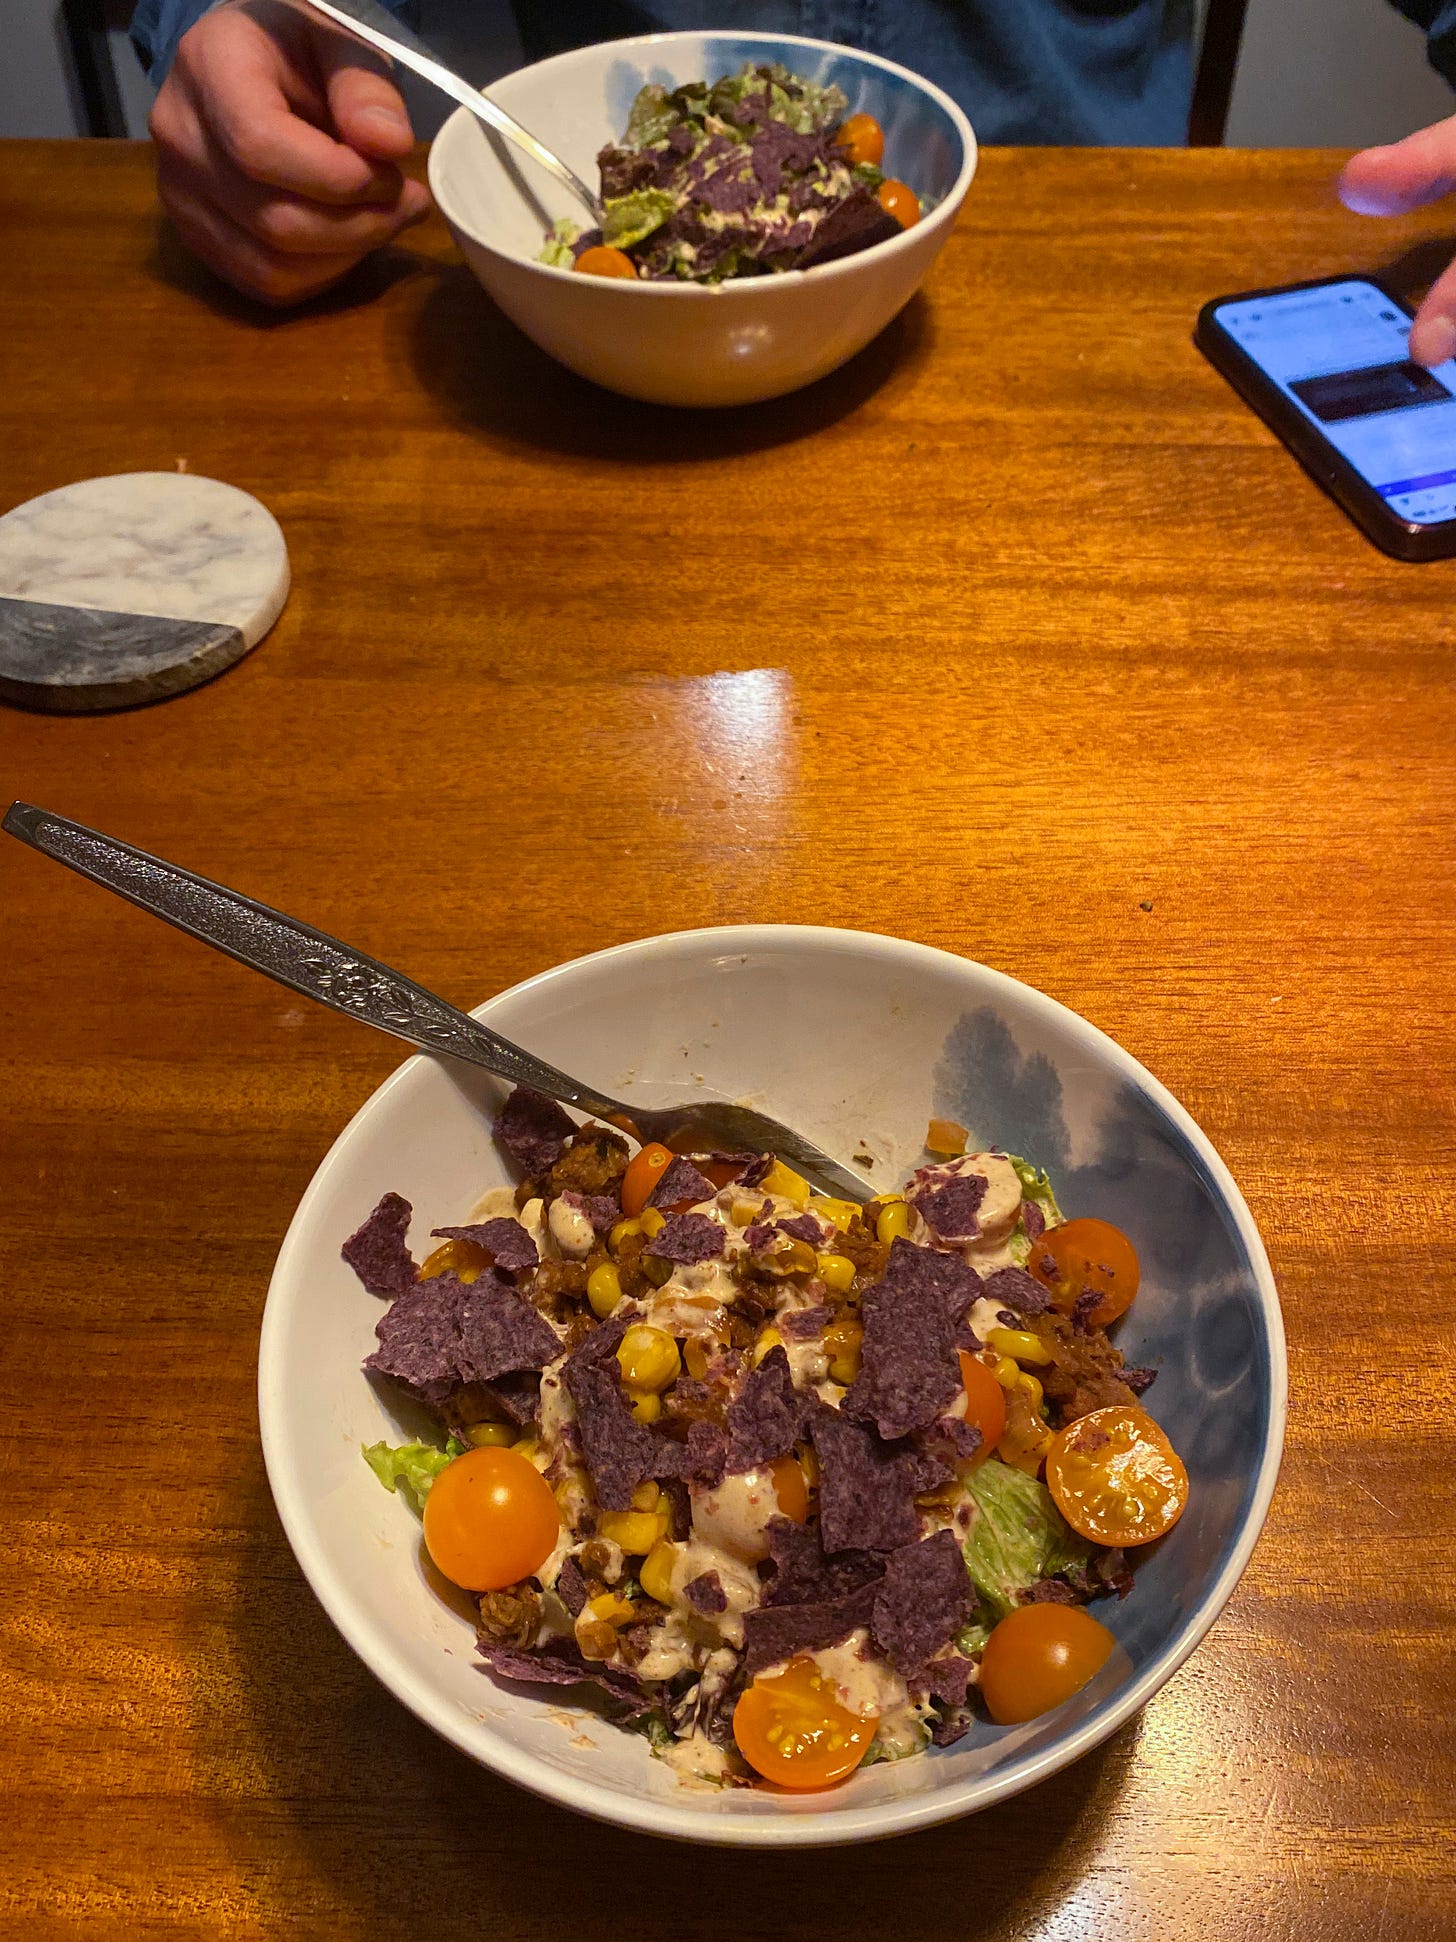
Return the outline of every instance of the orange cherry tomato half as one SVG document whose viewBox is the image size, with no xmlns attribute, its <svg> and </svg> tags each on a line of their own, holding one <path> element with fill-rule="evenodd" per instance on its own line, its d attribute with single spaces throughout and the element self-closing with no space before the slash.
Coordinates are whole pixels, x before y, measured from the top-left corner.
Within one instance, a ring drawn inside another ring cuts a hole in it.
<svg viewBox="0 0 1456 1942">
<path fill-rule="evenodd" d="M 637 280 L 637 270 L 630 257 L 620 249 L 604 245 L 587 248 L 575 260 L 573 267 L 576 272 L 611 278 Z"/>
<path fill-rule="evenodd" d="M 1115 1643 L 1111 1633 L 1079 1607 L 1037 1602 L 1018 1607 L 994 1627 L 984 1649 L 980 1671 L 980 1689 L 993 1721 L 1006 1726 L 1035 1718 L 1068 1700 L 1092 1678 L 1109 1657 Z"/>
<path fill-rule="evenodd" d="M 1091 1411 L 1059 1432 L 1046 1459 L 1046 1483 L 1058 1508 L 1075 1531 L 1096 1542 L 1126 1548 L 1148 1543 L 1172 1528 L 1186 1507 L 1190 1489 L 1187 1471 L 1159 1424 L 1143 1410 L 1125 1405 Z"/>
<path fill-rule="evenodd" d="M 857 1716 L 839 1703 L 832 1680 L 825 1677 L 810 1657 L 795 1658 L 780 1675 L 759 1675 L 738 1700 L 733 1717 L 733 1733 L 741 1754 L 759 1774 L 783 1787 L 798 1790 L 820 1790 L 846 1779 L 857 1767 L 873 1740 L 878 1715 Z"/>
<path fill-rule="evenodd" d="M 500 1590 L 534 1574 L 545 1561 L 557 1542 L 560 1524 L 558 1505 L 550 1487 L 529 1460 L 507 1447 L 483 1447 L 469 1451 L 448 1464 L 435 1479 L 424 1502 L 424 1537 L 430 1559 L 449 1580 L 470 1591 Z"/>
<path fill-rule="evenodd" d="M 851 116 L 839 127 L 833 139 L 833 144 L 851 166 L 862 164 L 877 165 L 882 161 L 884 150 L 884 138 L 882 129 L 874 117 L 864 113 Z"/>
<path fill-rule="evenodd" d="M 892 179 L 885 179 L 878 187 L 876 194 L 881 207 L 903 228 L 908 229 L 916 224 L 920 217 L 920 205 L 914 191 L 905 183 Z"/>
<path fill-rule="evenodd" d="M 1102 1327 L 1124 1314 L 1139 1290 L 1140 1268 L 1137 1253 L 1130 1239 L 1111 1223 L 1085 1217 L 1048 1229 L 1033 1246 L 1027 1265 L 1030 1273 L 1050 1291 L 1057 1307 L 1069 1314 L 1084 1291 L 1093 1290 L 1101 1297 L 1096 1308 L 1089 1311 L 1088 1320 Z"/>
<path fill-rule="evenodd" d="M 418 1270 L 418 1277 L 423 1280 L 453 1272 L 463 1283 L 470 1284 L 484 1271 L 493 1265 L 494 1257 L 489 1251 L 478 1243 L 463 1239 L 452 1239 L 444 1242 L 429 1254 Z"/>
<path fill-rule="evenodd" d="M 808 1491 L 803 1471 L 799 1463 L 791 1456 L 787 1455 L 773 1461 L 768 1467 L 781 1515 L 798 1524 L 806 1523 L 808 1514 Z"/>
<path fill-rule="evenodd" d="M 633 1218 L 642 1212 L 653 1190 L 675 1156 L 666 1146 L 654 1143 L 642 1146 L 630 1162 L 622 1179 L 621 1198 L 624 1214 Z"/>
<path fill-rule="evenodd" d="M 980 1428 L 982 1436 L 980 1456 L 988 1455 L 1000 1442 L 1005 1432 L 1007 1417 L 1005 1392 L 986 1363 L 962 1350 L 959 1357 L 962 1380 L 967 1398 L 966 1420 Z"/>
</svg>

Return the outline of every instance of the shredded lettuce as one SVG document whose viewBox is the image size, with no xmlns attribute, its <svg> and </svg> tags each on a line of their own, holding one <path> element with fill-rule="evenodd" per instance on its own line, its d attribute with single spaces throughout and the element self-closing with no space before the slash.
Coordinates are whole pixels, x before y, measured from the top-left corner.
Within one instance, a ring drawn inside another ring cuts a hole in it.
<svg viewBox="0 0 1456 1942">
<path fill-rule="evenodd" d="M 417 1511 L 421 1511 L 433 1481 L 452 1459 L 463 1452 L 464 1447 L 452 1437 L 444 1451 L 422 1442 L 412 1442 L 393 1447 L 382 1441 L 371 1446 L 361 1446 L 363 1456 L 382 1484 L 392 1492 L 399 1491 Z"/>
<path fill-rule="evenodd" d="M 604 206 L 603 239 L 606 245 L 625 250 L 643 240 L 661 226 L 675 211 L 678 205 L 675 197 L 663 191 L 647 189 L 636 191 L 628 195 L 607 200 Z"/>
<path fill-rule="evenodd" d="M 1048 1174 L 1021 1156 L 1008 1155 L 1022 1187 L 1023 1198 L 1035 1201 L 1041 1208 L 1048 1226 L 1060 1224 L 1063 1219 Z M 1016 1264 L 1024 1266 L 1031 1253 L 1031 1242 L 1026 1230 L 1024 1220 L 1020 1220 L 1008 1241 L 1009 1250 Z"/>
<path fill-rule="evenodd" d="M 1090 1548 L 1065 1524 L 1044 1483 L 993 1457 L 968 1474 L 964 1484 L 980 1512 L 962 1548 L 969 1573 L 991 1622 L 1006 1616 L 1020 1602 L 1017 1595 L 1038 1581 L 1090 1558 Z"/>
<path fill-rule="evenodd" d="M 641 89 L 635 98 L 627 122 L 623 144 L 626 148 L 641 148 L 663 141 L 674 126 L 683 118 L 681 109 L 669 101 L 666 90 L 658 84 L 648 84 Z"/>
<path fill-rule="evenodd" d="M 571 270 L 575 260 L 572 246 L 581 233 L 581 225 L 568 218 L 558 218 L 554 223 L 552 233 L 541 253 L 538 260 L 548 265 Z"/>
</svg>

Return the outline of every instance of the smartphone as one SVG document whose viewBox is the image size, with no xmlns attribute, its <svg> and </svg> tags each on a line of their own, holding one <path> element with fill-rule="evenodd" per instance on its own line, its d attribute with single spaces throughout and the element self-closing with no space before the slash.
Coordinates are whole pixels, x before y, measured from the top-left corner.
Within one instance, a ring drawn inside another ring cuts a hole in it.
<svg viewBox="0 0 1456 1942">
<path fill-rule="evenodd" d="M 1218 298 L 1202 307 L 1195 332 L 1195 344 L 1377 546 L 1400 560 L 1423 561 L 1456 555 L 1456 359 L 1429 370 L 1409 359 L 1408 338 L 1413 314 L 1401 300 L 1372 277 L 1345 276 Z"/>
</svg>

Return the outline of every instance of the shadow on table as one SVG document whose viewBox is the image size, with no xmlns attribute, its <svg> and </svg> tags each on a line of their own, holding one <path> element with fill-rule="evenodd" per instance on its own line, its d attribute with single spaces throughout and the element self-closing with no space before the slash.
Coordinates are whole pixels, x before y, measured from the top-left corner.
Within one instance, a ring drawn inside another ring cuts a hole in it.
<svg viewBox="0 0 1456 1942">
<path fill-rule="evenodd" d="M 1399 294 L 1413 304 L 1423 297 L 1428 288 L 1456 257 L 1456 234 L 1439 238 L 1425 239 L 1377 266 L 1377 273 Z"/>
<path fill-rule="evenodd" d="M 895 375 L 918 367 L 931 352 L 934 326 L 929 306 L 919 293 L 873 342 L 842 367 L 803 390 L 759 404 L 719 409 L 688 409 L 642 403 L 609 392 L 567 370 L 530 341 L 496 307 L 464 266 L 449 266 L 411 321 L 408 351 L 418 380 L 455 422 L 480 435 L 580 457 L 630 463 L 702 461 L 776 446 L 808 436 L 859 408 Z"/>
<path fill-rule="evenodd" d="M 421 274 L 421 256 L 404 249 L 391 247 L 376 251 L 356 265 L 336 286 L 303 304 L 277 309 L 237 292 L 191 253 L 166 218 L 158 219 L 148 270 L 156 280 L 206 305 L 217 315 L 267 331 L 304 318 L 333 315 L 369 305 L 402 280 Z"/>
<path fill-rule="evenodd" d="M 1084 1879 L 1136 1749 L 1137 1723 L 1060 1776 L 973 1819 L 861 1848 L 781 1854 L 680 1846 L 586 1821 L 518 1791 L 437 1739 L 385 1693 L 334 1632 L 287 1551 L 259 1470 L 240 1486 L 239 1522 L 262 1539 L 237 1556 L 234 1589 L 215 1582 L 189 1628 L 201 1651 L 192 1692 L 188 1766 L 204 1787 L 242 1893 L 262 1893 L 265 1920 L 284 1896 L 307 1933 L 507 1938 L 512 1942 L 622 1942 L 623 1935 L 752 1938 L 820 1937 L 832 1927 L 840 1942 L 879 1942 L 907 1932 L 974 1942 L 1031 1933 Z"/>
</svg>

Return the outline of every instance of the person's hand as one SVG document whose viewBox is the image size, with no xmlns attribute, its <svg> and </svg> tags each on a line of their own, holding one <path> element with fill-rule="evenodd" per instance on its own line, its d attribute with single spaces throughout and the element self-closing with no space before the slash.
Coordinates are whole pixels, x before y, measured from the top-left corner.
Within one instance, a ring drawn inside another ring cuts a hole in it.
<svg viewBox="0 0 1456 1942">
<path fill-rule="evenodd" d="M 1351 158 L 1340 178 L 1339 193 L 1345 205 L 1358 213 L 1386 216 L 1404 214 L 1456 191 L 1456 120 L 1454 116 L 1390 145 L 1370 148 Z M 1456 355 L 1456 267 L 1454 263 L 1433 285 L 1417 315 L 1410 336 L 1411 357 L 1429 367 Z"/>
<path fill-rule="evenodd" d="M 270 305 L 287 306 L 319 293 L 343 276 L 360 259 L 429 212 L 428 191 L 403 176 L 398 165 L 413 143 L 405 105 L 379 61 L 359 43 L 277 0 L 239 0 L 206 14 L 184 37 L 151 114 L 161 199 L 184 241 L 215 271 L 241 291 Z"/>
</svg>

